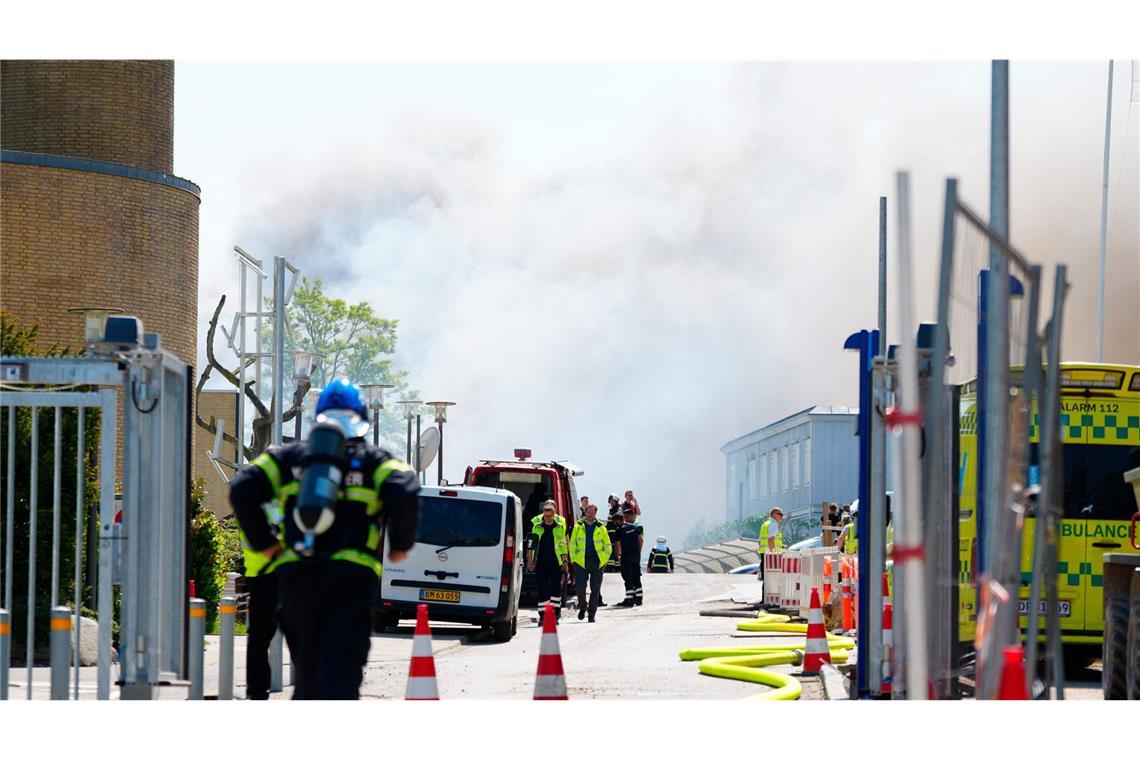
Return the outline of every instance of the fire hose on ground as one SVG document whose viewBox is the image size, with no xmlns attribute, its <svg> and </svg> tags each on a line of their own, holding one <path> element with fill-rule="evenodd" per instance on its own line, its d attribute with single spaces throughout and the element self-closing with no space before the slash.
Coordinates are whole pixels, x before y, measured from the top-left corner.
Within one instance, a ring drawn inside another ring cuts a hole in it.
<svg viewBox="0 0 1140 760">
<path fill-rule="evenodd" d="M 762 684 L 774 688 L 753 698 L 764 700 L 797 700 L 803 691 L 799 680 L 793 676 L 763 669 L 780 665 L 800 665 L 803 661 L 803 646 L 795 644 L 770 644 L 757 646 L 734 646 L 682 650 L 679 654 L 681 661 L 700 660 L 699 671 L 705 675 Z M 790 624 L 788 616 L 761 613 L 756 619 L 737 623 L 738 630 L 754 632 L 797 633 L 806 634 L 807 624 Z M 848 650 L 854 649 L 855 643 L 851 638 L 828 634 L 829 651 L 833 662 L 844 663 L 848 658 Z"/>
</svg>

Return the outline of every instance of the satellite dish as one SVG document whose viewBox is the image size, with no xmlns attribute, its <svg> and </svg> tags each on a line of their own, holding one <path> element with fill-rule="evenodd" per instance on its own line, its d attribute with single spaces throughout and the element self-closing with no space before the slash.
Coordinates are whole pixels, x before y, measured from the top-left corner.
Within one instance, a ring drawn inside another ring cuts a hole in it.
<svg viewBox="0 0 1140 760">
<path fill-rule="evenodd" d="M 434 427 L 427 427 L 422 433 L 419 439 L 418 448 L 418 471 L 423 472 L 431 465 L 439 451 L 440 439 L 440 435 L 438 429 Z"/>
</svg>

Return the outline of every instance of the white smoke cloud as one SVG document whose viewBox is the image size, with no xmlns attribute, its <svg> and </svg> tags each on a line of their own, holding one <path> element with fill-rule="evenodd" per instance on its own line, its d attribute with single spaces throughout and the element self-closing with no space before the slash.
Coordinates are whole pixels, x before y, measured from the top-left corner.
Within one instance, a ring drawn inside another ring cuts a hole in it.
<svg viewBox="0 0 1140 760">
<path fill-rule="evenodd" d="M 956 174 L 976 209 L 986 212 L 989 65 L 739 65 L 719 90 L 662 101 L 589 155 L 569 152 L 527 171 L 512 165 L 502 136 L 487 119 L 446 109 L 416 111 L 354 143 L 342 141 L 270 178 L 258 172 L 236 233 L 250 248 L 285 255 L 338 296 L 371 301 L 383 315 L 400 319 L 398 360 L 422 393 L 457 401 L 446 433 L 446 477 L 454 481 L 478 458 L 509 456 L 513 446 L 532 446 L 538 459 L 569 459 L 587 469 L 579 489 L 602 505 L 608 492 L 634 488 L 645 508 L 647 529 L 679 543 L 696 519 L 724 515 L 724 441 L 811 404 L 855 404 L 854 359 L 840 349 L 847 334 L 875 324 L 878 195 L 892 194 L 895 168 L 912 170 L 921 314 L 931 318 L 944 177 Z M 1046 97 L 1056 111 L 1048 124 L 1019 122 L 1018 80 L 1014 77 L 1013 239 L 1030 255 L 1049 262 L 1096 250 L 1096 213 L 1099 164 L 1073 149 L 1097 145 L 1080 118 L 1056 101 L 1087 85 L 1087 78 L 1072 78 Z M 1122 275 L 1110 292 L 1114 320 L 1137 316 L 1136 171 L 1124 175 L 1124 215 L 1111 252 Z M 1067 354 L 1091 357 L 1087 292 L 1095 282 L 1095 258 L 1091 279 L 1078 268 Z M 1136 332 L 1110 326 L 1109 355 L 1140 361 Z"/>
</svg>

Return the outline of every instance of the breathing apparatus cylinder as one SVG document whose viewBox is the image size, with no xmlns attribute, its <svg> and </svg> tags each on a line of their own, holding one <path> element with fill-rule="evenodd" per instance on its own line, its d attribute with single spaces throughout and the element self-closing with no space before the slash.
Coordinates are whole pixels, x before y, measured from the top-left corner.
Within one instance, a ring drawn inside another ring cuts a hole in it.
<svg viewBox="0 0 1140 760">
<path fill-rule="evenodd" d="M 347 463 L 346 448 L 347 441 L 344 429 L 334 421 L 327 420 L 318 424 L 312 429 L 307 442 L 307 450 L 303 462 L 304 470 L 301 481 L 301 487 L 294 513 L 294 521 L 303 533 L 304 539 L 293 548 L 304 556 L 313 556 L 315 537 L 326 532 L 335 521 L 335 511 Z"/>
</svg>

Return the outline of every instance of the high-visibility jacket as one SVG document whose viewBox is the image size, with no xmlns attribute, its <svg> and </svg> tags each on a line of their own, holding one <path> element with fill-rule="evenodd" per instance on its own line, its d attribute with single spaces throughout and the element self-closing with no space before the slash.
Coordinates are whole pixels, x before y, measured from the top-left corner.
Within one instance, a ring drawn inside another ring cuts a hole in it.
<svg viewBox="0 0 1140 760">
<path fill-rule="evenodd" d="M 762 523 L 760 530 L 759 545 L 759 554 L 764 555 L 768 550 L 768 531 L 769 527 L 775 520 L 770 517 Z M 774 538 L 774 552 L 780 552 L 783 550 L 782 537 L 782 531 L 778 529 L 777 535 Z"/>
<path fill-rule="evenodd" d="M 262 552 L 279 540 L 285 548 L 273 561 L 257 569 L 258 574 L 266 574 L 285 564 L 296 562 L 346 561 L 372 569 L 378 576 L 382 570 L 380 556 L 381 523 L 386 524 L 392 549 L 404 552 L 414 546 L 418 511 L 418 480 L 411 467 L 384 450 L 360 441 L 349 445 L 347 452 L 349 462 L 340 489 L 333 526 L 316 538 L 313 557 L 302 557 L 292 548 L 304 537 L 293 516 L 304 470 L 306 443 L 298 442 L 269 449 L 240 470 L 230 482 L 230 500 L 251 551 Z M 277 538 L 262 504 L 276 501 L 283 504 L 283 539 Z"/>
<path fill-rule="evenodd" d="M 854 519 L 850 522 L 847 536 L 844 543 L 844 553 L 850 555 L 856 555 L 858 549 L 857 524 Z"/>
<path fill-rule="evenodd" d="M 238 532 L 243 555 L 245 577 L 256 577 L 263 574 L 267 567 L 271 563 L 271 559 L 251 547 L 245 533 L 239 527 Z M 283 505 L 279 500 L 262 505 L 279 543 L 284 515 Z"/>
<path fill-rule="evenodd" d="M 564 564 L 568 552 L 567 548 L 566 525 L 565 519 L 559 515 L 555 515 L 553 525 L 547 526 L 543 521 L 542 516 L 538 515 L 532 521 L 531 537 L 533 549 L 537 555 L 541 540 L 547 529 L 553 529 L 553 541 L 557 559 L 559 564 Z"/>
<path fill-rule="evenodd" d="M 585 521 L 579 521 L 573 526 L 569 544 L 569 553 L 571 561 L 576 565 L 582 568 L 586 567 L 587 532 Z M 599 567 L 604 567 L 612 554 L 612 544 L 606 526 L 595 520 L 593 534 L 593 544 L 599 560 Z"/>
<path fill-rule="evenodd" d="M 647 563 L 649 572 L 671 572 L 674 567 L 674 560 L 671 552 L 667 547 L 660 551 L 655 545 L 650 551 L 649 558 Z"/>
</svg>

